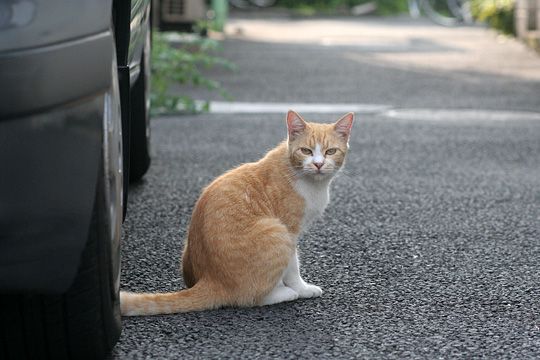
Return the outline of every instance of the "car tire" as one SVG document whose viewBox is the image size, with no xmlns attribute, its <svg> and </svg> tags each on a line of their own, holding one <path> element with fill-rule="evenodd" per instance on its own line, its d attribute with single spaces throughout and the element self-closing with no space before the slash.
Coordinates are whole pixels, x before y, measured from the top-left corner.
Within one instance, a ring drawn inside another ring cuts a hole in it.
<svg viewBox="0 0 540 360">
<path fill-rule="evenodd" d="M 74 281 L 65 293 L 56 295 L 52 294 L 1 294 L 0 299 L 0 359 L 102 359 L 109 353 L 119 338 L 121 331 L 121 324 L 119 295 L 120 257 L 120 229 L 122 218 L 122 160 L 122 147 L 116 63 L 114 58 L 112 70 L 113 84 L 110 91 L 104 96 L 104 110 L 103 153 L 98 170 L 94 204 L 86 245 L 82 253 L 79 268 Z"/>
<path fill-rule="evenodd" d="M 129 178 L 130 182 L 135 182 L 141 179 L 145 175 L 149 168 L 151 160 L 150 153 L 150 79 L 151 33 L 150 26 L 147 31 L 144 49 L 142 55 L 140 65 L 140 72 L 131 90 L 131 112 L 130 137 L 129 145 L 130 147 L 130 155 Z"/>
</svg>

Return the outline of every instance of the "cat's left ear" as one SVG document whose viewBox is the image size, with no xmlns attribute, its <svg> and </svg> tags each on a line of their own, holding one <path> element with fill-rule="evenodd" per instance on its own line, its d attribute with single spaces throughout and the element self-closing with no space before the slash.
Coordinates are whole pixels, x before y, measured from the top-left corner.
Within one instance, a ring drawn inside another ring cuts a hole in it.
<svg viewBox="0 0 540 360">
<path fill-rule="evenodd" d="M 353 123 L 354 121 L 354 113 L 350 112 L 345 115 L 338 120 L 334 125 L 334 130 L 347 141 L 348 141 Z"/>
</svg>

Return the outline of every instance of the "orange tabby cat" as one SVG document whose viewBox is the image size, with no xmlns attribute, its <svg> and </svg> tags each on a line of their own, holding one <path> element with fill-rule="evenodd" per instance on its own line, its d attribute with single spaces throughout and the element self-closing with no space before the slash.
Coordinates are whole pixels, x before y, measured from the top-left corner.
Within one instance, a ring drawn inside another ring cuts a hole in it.
<svg viewBox="0 0 540 360">
<path fill-rule="evenodd" d="M 183 276 L 188 289 L 170 293 L 152 293 L 142 294 L 121 292 L 121 312 L 127 316 L 163 314 L 213 309 L 225 306 L 244 306 L 266 305 L 303 298 L 318 297 L 323 293 L 319 287 L 305 282 L 300 275 L 296 248 L 299 235 L 317 216 L 321 215 L 329 200 L 328 189 L 330 181 L 343 164 L 348 148 L 348 142 L 354 115 L 350 112 L 333 124 L 306 123 L 295 111 L 289 111 L 287 115 L 288 139 L 269 152 L 258 162 L 245 164 L 220 176 L 203 191 L 194 209 L 183 255 Z"/>
</svg>

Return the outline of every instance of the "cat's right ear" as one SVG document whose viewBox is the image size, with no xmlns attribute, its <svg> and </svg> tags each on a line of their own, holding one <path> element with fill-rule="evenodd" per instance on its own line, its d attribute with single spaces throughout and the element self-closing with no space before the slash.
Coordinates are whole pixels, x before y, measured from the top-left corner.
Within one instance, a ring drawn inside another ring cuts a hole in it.
<svg viewBox="0 0 540 360">
<path fill-rule="evenodd" d="M 289 141 L 294 140 L 298 136 L 303 133 L 306 128 L 307 124 L 299 114 L 292 110 L 289 110 L 287 114 L 287 119 L 288 137 Z"/>
</svg>

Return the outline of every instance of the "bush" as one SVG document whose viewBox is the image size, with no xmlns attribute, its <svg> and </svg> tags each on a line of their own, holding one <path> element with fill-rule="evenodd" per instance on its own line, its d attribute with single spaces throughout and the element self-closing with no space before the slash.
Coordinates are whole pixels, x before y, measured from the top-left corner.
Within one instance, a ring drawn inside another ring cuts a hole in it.
<svg viewBox="0 0 540 360">
<path fill-rule="evenodd" d="M 223 58 L 212 54 L 220 50 L 220 44 L 215 40 L 204 38 L 197 38 L 184 41 L 180 47 L 173 47 L 162 32 L 154 32 L 152 42 L 152 54 L 151 65 L 152 69 L 151 90 L 151 114 L 159 114 L 183 111 L 188 112 L 208 111 L 209 103 L 199 104 L 189 96 L 185 95 L 172 94 L 169 89 L 173 83 L 205 87 L 210 90 L 219 92 L 222 97 L 230 100 L 230 96 L 220 83 L 203 75 L 202 70 L 217 66 L 232 70 L 236 69 L 234 64 Z"/>
<path fill-rule="evenodd" d="M 515 35 L 514 15 L 515 7 L 515 0 L 471 0 L 471 11 L 474 17 L 478 20 L 486 23 L 490 26 L 506 34 L 511 34 Z"/>
<path fill-rule="evenodd" d="M 319 12 L 324 12 L 328 13 L 340 9 L 349 9 L 354 6 L 370 2 L 375 2 L 377 5 L 377 9 L 376 13 L 380 15 L 387 15 L 405 12 L 408 10 L 407 0 L 278 0 L 277 5 L 297 9 L 301 9 L 303 13 L 309 14 L 309 13 L 313 14 Z"/>
</svg>

